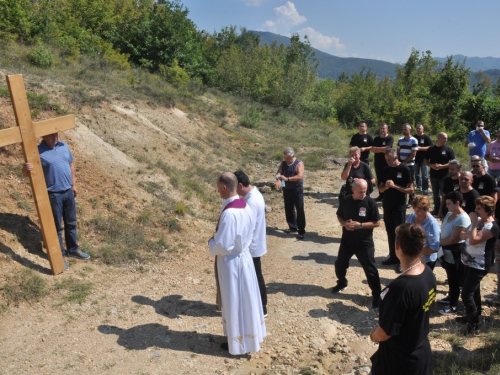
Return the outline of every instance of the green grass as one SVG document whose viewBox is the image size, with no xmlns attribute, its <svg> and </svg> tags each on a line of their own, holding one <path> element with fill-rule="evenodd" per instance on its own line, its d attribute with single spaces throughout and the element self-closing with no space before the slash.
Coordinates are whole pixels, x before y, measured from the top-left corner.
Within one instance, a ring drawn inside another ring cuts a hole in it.
<svg viewBox="0 0 500 375">
<path fill-rule="evenodd" d="M 23 269 L 20 273 L 13 276 L 7 276 L 4 285 L 0 288 L 7 305 L 12 305 L 17 306 L 22 302 L 26 302 L 31 303 L 36 302 L 49 293 L 47 282 L 43 278 L 33 271 L 29 269 Z"/>
<path fill-rule="evenodd" d="M 68 302 L 75 302 L 79 304 L 83 304 L 91 292 L 92 284 L 88 282 L 75 279 L 71 277 L 69 279 L 59 282 L 54 285 L 54 290 L 62 290 L 66 292 L 63 296 L 63 299 Z"/>
</svg>

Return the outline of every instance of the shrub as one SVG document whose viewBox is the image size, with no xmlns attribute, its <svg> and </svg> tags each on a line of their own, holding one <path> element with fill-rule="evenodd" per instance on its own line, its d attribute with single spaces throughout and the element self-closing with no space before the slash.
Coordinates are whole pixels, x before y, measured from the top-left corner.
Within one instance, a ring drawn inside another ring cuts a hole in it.
<svg viewBox="0 0 500 375">
<path fill-rule="evenodd" d="M 27 57 L 29 62 L 33 65 L 42 68 L 47 69 L 51 67 L 54 63 L 54 58 L 51 51 L 42 44 L 40 44 L 28 53 Z"/>
<path fill-rule="evenodd" d="M 16 275 L 16 277 L 7 277 L 7 280 L 3 286 L 2 290 L 8 305 L 14 304 L 12 305 L 18 306 L 20 302 L 24 301 L 27 302 L 37 302 L 44 296 L 48 294 L 48 290 L 46 281 L 36 273 L 29 269 L 24 269 L 20 275 Z"/>
<path fill-rule="evenodd" d="M 243 117 L 239 119 L 239 122 L 241 126 L 248 128 L 256 128 L 259 126 L 261 118 L 261 113 L 254 107 L 252 107 Z"/>
</svg>

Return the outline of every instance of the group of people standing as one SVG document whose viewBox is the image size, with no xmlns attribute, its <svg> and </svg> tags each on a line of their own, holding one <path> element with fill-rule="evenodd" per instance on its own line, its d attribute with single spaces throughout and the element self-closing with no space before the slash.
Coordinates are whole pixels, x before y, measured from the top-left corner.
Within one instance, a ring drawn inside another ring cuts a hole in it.
<svg viewBox="0 0 500 375">
<path fill-rule="evenodd" d="M 427 337 L 429 330 L 429 308 L 436 298 L 436 281 L 432 271 L 439 257 L 440 261 L 448 276 L 449 290 L 448 296 L 438 301 L 445 306 L 438 313 L 445 315 L 456 315 L 460 291 L 465 310 L 464 316 L 457 316 L 455 320 L 465 324 L 464 334 L 474 334 L 478 328 L 481 309 L 480 282 L 494 264 L 495 248 L 499 235 L 500 203 L 497 199 L 498 181 L 500 174 L 500 130 L 497 140 L 489 144 L 489 132 L 484 129 L 484 122 L 478 121 L 475 129 L 469 134 L 465 143 L 469 148 L 468 169 L 456 160 L 454 150 L 447 145 L 448 135 L 443 132 L 438 134 L 435 145 L 425 133 L 422 123 L 417 125 L 417 135 L 411 136 L 411 124 L 403 124 L 402 133 L 396 144 L 385 123 L 379 126 L 380 135 L 373 139 L 367 132 L 367 125 L 363 122 L 359 124 L 359 132 L 351 138 L 349 158 L 341 174 L 352 194 L 340 200 L 336 216 L 343 227 L 339 254 L 335 264 L 337 283 L 331 291 L 338 294 L 347 287 L 346 273 L 352 256 L 356 255 L 364 271 L 373 296 L 372 308 L 379 308 L 380 323 L 370 334 L 372 341 L 380 343 L 379 349 L 372 358 L 372 374 L 407 373 L 428 373 L 430 368 L 430 348 Z M 379 226 L 380 218 L 376 201 L 382 201 L 384 220 L 388 239 L 389 257 L 382 261 L 383 265 L 396 265 L 396 272 L 401 275 L 382 290 L 374 256 L 373 229 Z M 376 199 L 369 198 L 369 185 L 375 183 L 368 162 L 368 152 L 373 152 L 379 195 Z M 394 358 L 406 355 L 407 361 L 398 362 Z M 434 206 L 432 210 L 429 196 L 431 186 Z M 406 209 L 411 207 L 414 212 L 407 217 Z M 500 301 L 500 283 L 496 294 Z M 436 218 L 443 220 L 441 226 Z"/>
</svg>

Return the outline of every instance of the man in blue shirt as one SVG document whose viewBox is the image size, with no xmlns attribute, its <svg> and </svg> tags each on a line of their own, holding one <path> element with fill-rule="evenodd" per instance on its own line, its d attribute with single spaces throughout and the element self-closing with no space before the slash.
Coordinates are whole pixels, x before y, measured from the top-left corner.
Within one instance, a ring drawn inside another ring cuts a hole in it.
<svg viewBox="0 0 500 375">
<path fill-rule="evenodd" d="M 476 130 L 474 130 L 469 133 L 465 142 L 465 146 L 469 148 L 469 156 L 478 155 L 482 160 L 483 165 L 486 167 L 486 163 L 484 159 L 486 152 L 487 145 L 491 140 L 489 131 L 484 129 L 485 125 L 483 120 L 478 120 L 476 124 Z"/>
<path fill-rule="evenodd" d="M 44 136 L 42 142 L 38 145 L 38 149 L 41 161 L 57 232 L 62 253 L 64 258 L 66 252 L 64 249 L 62 238 L 62 233 L 64 229 L 65 239 L 68 255 L 83 259 L 90 259 L 89 255 L 80 250 L 77 242 L 76 221 L 76 205 L 75 198 L 77 195 L 75 167 L 73 161 L 73 157 L 69 148 L 66 143 L 58 141 L 58 133 L 48 135 Z M 24 163 L 23 168 L 23 175 L 27 177 L 33 168 L 32 163 Z M 65 269 L 69 269 L 69 264 L 65 261 Z M 64 227 L 61 225 L 64 221 Z"/>
<path fill-rule="evenodd" d="M 405 165 L 410 169 L 411 177 L 412 184 L 414 180 L 415 164 L 415 159 L 417 152 L 419 148 L 417 139 L 411 136 L 411 126 L 409 123 L 405 123 L 402 128 L 403 137 L 399 138 L 397 145 L 397 154 L 400 162 Z M 415 195 L 411 193 L 406 208 L 411 208 L 411 203 Z"/>
</svg>

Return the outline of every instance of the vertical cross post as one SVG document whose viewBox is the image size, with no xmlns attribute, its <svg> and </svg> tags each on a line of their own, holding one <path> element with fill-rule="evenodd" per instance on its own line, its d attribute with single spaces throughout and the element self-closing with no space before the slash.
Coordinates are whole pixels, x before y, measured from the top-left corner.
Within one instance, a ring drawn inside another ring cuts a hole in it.
<svg viewBox="0 0 500 375">
<path fill-rule="evenodd" d="M 46 135 L 76 127 L 74 114 L 39 122 L 33 122 L 28 102 L 22 75 L 7 75 L 7 81 L 17 126 L 11 128 L 0 130 L 0 147 L 21 142 L 25 161 L 33 165 L 29 178 L 39 219 L 44 242 L 53 275 L 57 275 L 65 270 L 63 259 L 50 203 L 38 149 L 37 138 Z"/>
</svg>

